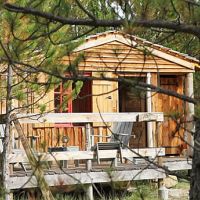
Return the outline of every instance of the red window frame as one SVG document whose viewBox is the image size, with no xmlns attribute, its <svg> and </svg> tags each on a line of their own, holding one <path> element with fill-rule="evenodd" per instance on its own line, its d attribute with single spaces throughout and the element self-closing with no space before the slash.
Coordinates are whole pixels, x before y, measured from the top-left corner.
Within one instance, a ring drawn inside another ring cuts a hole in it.
<svg viewBox="0 0 200 200">
<path fill-rule="evenodd" d="M 65 89 L 64 87 L 64 83 L 62 82 L 56 89 L 55 87 L 54 94 L 54 104 L 55 112 L 60 113 L 73 113 L 73 105 L 72 98 L 71 98 L 68 100 L 66 110 L 63 110 L 63 105 L 62 105 L 64 100 L 62 99 L 66 96 L 70 94 L 71 94 L 73 85 L 72 83 L 68 88 Z M 55 124 L 55 127 L 73 127 L 73 124 L 71 123 L 59 123 Z M 83 76 L 88 77 L 92 76 L 90 72 L 86 72 L 88 73 L 84 73 Z M 56 104 L 60 105 L 56 110 L 57 105 Z"/>
<path fill-rule="evenodd" d="M 69 95 L 72 91 L 72 86 L 68 86 L 70 87 L 66 89 L 64 87 L 64 83 L 62 82 L 54 91 L 54 102 L 55 112 L 60 113 L 71 113 L 72 111 L 72 100 L 71 98 L 68 100 L 66 110 L 64 110 L 63 106 L 64 98 Z M 57 105 L 58 103 L 58 109 L 57 107 L 56 103 Z"/>
<path fill-rule="evenodd" d="M 62 82 L 56 89 L 55 87 L 54 94 L 54 104 L 55 112 L 58 113 L 72 113 L 72 98 L 68 99 L 67 104 L 64 111 L 63 105 L 64 99 L 64 98 L 69 95 L 72 91 L 72 85 L 71 85 L 67 88 L 65 90 L 64 85 L 64 83 Z M 71 123 L 57 123 L 53 126 L 58 127 L 73 127 L 73 124 Z"/>
</svg>

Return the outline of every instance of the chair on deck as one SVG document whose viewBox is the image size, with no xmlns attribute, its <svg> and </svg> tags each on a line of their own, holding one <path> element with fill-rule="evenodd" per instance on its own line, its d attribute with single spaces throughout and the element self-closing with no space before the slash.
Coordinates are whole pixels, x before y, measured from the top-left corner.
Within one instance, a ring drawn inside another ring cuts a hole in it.
<svg viewBox="0 0 200 200">
<path fill-rule="evenodd" d="M 100 151 L 103 150 L 117 150 L 120 155 L 120 160 L 122 163 L 122 158 L 121 149 L 127 146 L 129 142 L 129 140 L 131 136 L 133 126 L 133 122 L 121 122 L 117 123 L 118 122 L 114 123 L 111 129 L 112 134 L 111 137 L 110 142 L 98 142 L 93 149 L 96 150 L 97 160 L 98 164 L 100 164 L 100 159 L 103 157 L 100 155 Z M 116 157 L 117 156 L 112 157 L 115 159 Z"/>
</svg>

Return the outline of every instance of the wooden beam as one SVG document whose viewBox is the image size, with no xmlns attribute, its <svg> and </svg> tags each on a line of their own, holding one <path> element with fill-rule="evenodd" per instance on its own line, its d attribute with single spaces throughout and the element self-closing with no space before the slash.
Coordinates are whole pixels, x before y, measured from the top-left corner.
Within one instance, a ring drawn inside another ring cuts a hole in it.
<svg viewBox="0 0 200 200">
<path fill-rule="evenodd" d="M 140 169 L 136 170 L 126 170 L 120 171 L 102 172 L 98 172 L 76 173 L 72 173 L 68 174 L 67 172 L 64 174 L 49 175 L 45 175 L 45 179 L 47 183 L 48 181 L 49 186 L 60 186 L 62 183 L 62 186 L 67 185 L 85 184 L 98 183 L 118 182 L 123 181 L 142 180 L 153 179 L 157 179 L 166 177 L 164 170 L 160 169 Z M 9 188 L 9 189 L 13 189 L 13 190 L 21 188 L 31 188 L 38 187 L 37 181 L 35 177 L 36 176 L 28 177 L 30 176 L 25 176 L 23 177 L 10 177 L 8 184 Z"/>
<path fill-rule="evenodd" d="M 126 73 L 141 73 L 142 70 L 142 73 L 149 73 L 147 72 L 156 73 L 168 73 L 166 74 L 172 73 L 173 75 L 176 74 L 183 74 L 193 72 L 195 72 L 195 70 L 191 70 L 183 68 L 176 68 L 170 67 L 166 69 L 166 66 L 163 66 L 159 65 L 159 69 L 157 68 L 145 68 L 134 66 L 134 71 L 131 67 L 120 66 L 120 68 L 118 68 L 116 67 L 117 65 L 113 67 L 108 67 L 102 66 L 102 68 L 95 65 L 91 66 L 93 65 L 88 66 L 84 65 L 80 66 L 79 64 L 79 69 L 83 71 L 91 71 L 100 73 L 101 72 L 105 72 L 105 68 L 106 70 L 106 72 L 110 72 L 121 73 L 121 72 Z M 115 69 L 117 68 L 117 70 Z"/>
<path fill-rule="evenodd" d="M 154 114 L 152 111 L 151 113 L 147 112 L 148 113 L 144 113 L 138 114 L 138 120 L 139 122 L 146 121 L 156 121 L 160 122 L 164 121 L 164 116 L 161 114 L 162 115 L 158 114 Z"/>
<path fill-rule="evenodd" d="M 86 127 L 86 150 L 90 151 L 91 149 L 92 142 L 90 141 L 92 140 L 91 135 L 92 135 L 91 132 L 92 128 L 89 122 L 88 124 L 87 122 Z"/>
<path fill-rule="evenodd" d="M 159 112 L 146 113 L 146 112 L 142 113 L 134 112 L 131 112 L 127 113 L 78 113 L 57 113 L 37 114 L 33 113 L 29 114 L 17 114 L 17 118 L 18 118 L 20 123 L 80 123 L 101 122 L 126 122 L 131 121 L 136 122 L 137 120 L 138 115 L 139 117 L 139 121 L 143 120 L 146 121 L 148 120 L 153 121 L 163 121 L 163 113 Z"/>
<path fill-rule="evenodd" d="M 165 156 L 165 148 L 140 148 L 136 149 L 132 149 L 132 151 L 128 149 L 122 149 L 122 155 L 123 159 L 125 156 L 125 158 L 130 157 L 152 157 L 161 156 Z"/>
<path fill-rule="evenodd" d="M 61 152 L 43 153 L 35 153 L 35 155 L 37 158 L 37 160 L 40 159 L 40 161 L 53 161 L 58 160 L 56 161 L 65 160 L 89 160 L 94 158 L 94 152 L 90 151 L 64 151 L 66 152 Z M 28 162 L 28 159 L 25 153 L 21 152 L 21 153 L 10 154 L 9 157 L 9 163 L 24 162 Z"/>
</svg>

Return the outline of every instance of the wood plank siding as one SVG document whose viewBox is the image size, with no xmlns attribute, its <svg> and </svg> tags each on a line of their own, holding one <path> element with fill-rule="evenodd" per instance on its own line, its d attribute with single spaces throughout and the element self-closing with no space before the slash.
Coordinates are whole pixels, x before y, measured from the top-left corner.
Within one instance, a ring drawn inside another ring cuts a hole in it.
<svg viewBox="0 0 200 200">
<path fill-rule="evenodd" d="M 107 71 L 118 72 L 122 71 L 127 72 L 166 72 L 188 72 L 193 70 L 190 68 L 184 67 L 175 63 L 154 55 L 150 52 L 146 50 L 139 50 L 134 47 L 115 41 L 112 42 L 97 46 L 84 50 L 83 56 L 82 60 L 79 64 L 79 70 L 90 71 Z M 65 57 L 63 62 L 67 65 L 75 59 L 78 53 L 76 53 L 68 57 Z"/>
<path fill-rule="evenodd" d="M 29 141 L 29 145 L 35 150 L 38 152 L 47 152 L 49 147 L 61 147 L 74 146 L 79 147 L 79 150 L 86 150 L 86 139 L 85 126 L 60 127 L 57 127 L 53 124 L 43 124 L 39 126 L 37 125 L 39 124 L 23 124 L 23 130 Z M 101 138 L 97 136 L 99 135 L 103 135 L 102 136 L 101 140 L 105 142 L 108 141 L 106 136 L 110 134 L 105 126 L 103 127 L 93 127 L 94 137 L 94 143 L 99 142 Z M 18 139 L 18 136 L 16 132 L 15 131 L 15 135 L 14 148 L 18 149 L 23 147 Z M 67 136 L 69 138 L 69 142 L 67 143 L 63 143 L 63 139 L 62 141 L 63 136 Z"/>
</svg>

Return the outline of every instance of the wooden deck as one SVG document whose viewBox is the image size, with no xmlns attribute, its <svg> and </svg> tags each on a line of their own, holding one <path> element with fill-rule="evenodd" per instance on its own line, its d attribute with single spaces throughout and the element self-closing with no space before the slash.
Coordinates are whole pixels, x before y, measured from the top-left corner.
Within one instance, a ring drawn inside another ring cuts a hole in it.
<svg viewBox="0 0 200 200">
<path fill-rule="evenodd" d="M 87 185 L 90 199 L 93 199 L 93 184 L 98 183 L 105 183 L 125 181 L 144 180 L 154 179 L 159 180 L 163 179 L 170 171 L 179 170 L 186 170 L 191 169 L 191 160 L 178 157 L 165 157 L 165 148 L 154 145 L 156 147 L 140 148 L 131 149 L 127 146 L 119 149 L 99 149 L 98 151 L 91 148 L 94 144 L 92 132 L 91 124 L 95 122 L 120 122 L 128 122 L 126 121 L 138 122 L 144 121 L 155 123 L 156 133 L 155 138 L 159 137 L 159 125 L 163 120 L 163 113 L 120 113 L 116 114 L 106 113 L 101 114 L 97 113 L 83 114 L 82 115 L 73 113 L 74 114 L 50 114 L 42 115 L 29 114 L 29 116 L 25 115 L 16 115 L 13 121 L 17 132 L 21 141 L 23 148 L 19 149 L 14 149 L 9 153 L 7 157 L 10 169 L 9 170 L 7 180 L 7 189 L 13 192 L 14 191 L 20 189 L 36 188 L 41 177 L 51 187 L 57 187 L 73 185 Z M 60 123 L 68 123 L 79 123 L 81 122 L 86 124 L 85 129 L 85 148 L 84 152 L 79 146 L 74 152 L 66 148 L 65 150 L 57 152 L 39 152 L 28 144 L 27 136 L 25 135 L 20 123 L 25 123 L 32 124 L 39 123 L 43 124 L 48 123 Z"/>
<path fill-rule="evenodd" d="M 66 168 L 61 168 L 57 167 L 57 168 L 48 169 L 44 170 L 45 175 L 44 176 L 50 187 L 51 186 L 64 186 L 78 184 L 104 183 L 114 182 L 127 181 L 138 180 L 157 179 L 161 179 L 165 177 L 164 169 L 159 169 L 156 167 L 151 165 L 147 167 L 147 165 L 143 164 L 136 165 L 130 164 L 121 164 L 117 167 L 113 168 L 108 165 L 103 164 L 101 165 L 95 166 L 91 170 L 87 170 L 84 165 L 78 167 Z M 32 170 L 27 170 L 27 172 L 20 170 L 14 172 L 10 177 L 8 184 L 9 189 L 15 190 L 21 188 L 33 188 L 38 186 L 37 182 Z"/>
<path fill-rule="evenodd" d="M 161 179 L 165 177 L 163 170 L 158 169 L 154 167 L 148 167 L 147 170 L 145 165 L 135 166 L 128 165 L 124 166 L 122 165 L 112 170 L 111 172 L 111 168 L 103 166 L 102 168 L 98 167 L 93 169 L 89 171 L 83 168 L 76 168 L 68 169 L 64 168 L 60 169 L 60 168 L 48 170 L 45 170 L 45 178 L 49 185 L 50 186 L 59 186 L 79 184 L 103 183 L 113 182 L 126 181 L 136 180 L 157 179 Z M 32 171 L 28 171 L 27 173 L 20 171 L 16 171 L 10 178 L 8 183 L 9 189 L 30 188 L 38 187 L 36 179 L 32 174 Z"/>
<path fill-rule="evenodd" d="M 191 158 L 177 157 L 163 157 L 163 166 L 164 166 L 170 171 L 174 171 L 187 170 L 191 170 L 192 168 L 192 160 Z"/>
<path fill-rule="evenodd" d="M 44 176 L 50 187 L 51 186 L 63 186 L 83 184 L 104 183 L 125 181 L 157 179 L 162 179 L 166 177 L 166 171 L 161 167 L 163 167 L 171 171 L 180 170 L 187 170 L 191 169 L 191 159 L 189 159 L 178 157 L 164 157 L 163 159 L 162 166 L 159 168 L 157 165 L 149 164 L 146 160 L 136 159 L 134 163 L 129 162 L 127 163 L 120 163 L 115 167 L 113 167 L 111 161 L 104 161 L 99 165 L 95 162 L 92 163 L 92 168 L 89 170 L 87 170 L 86 163 L 81 163 L 77 168 L 73 163 L 69 164 L 67 168 L 63 166 L 59 166 L 55 163 L 49 168 L 44 170 Z M 28 166 L 26 171 L 19 167 L 15 167 L 13 172 L 9 179 L 8 184 L 9 189 L 14 190 L 24 188 L 33 188 L 37 187 L 37 182 L 32 170 Z"/>
</svg>

